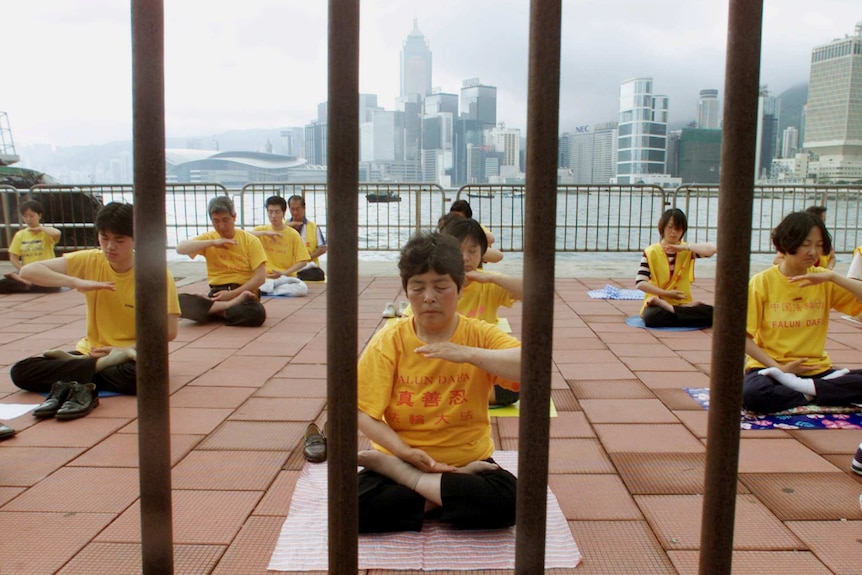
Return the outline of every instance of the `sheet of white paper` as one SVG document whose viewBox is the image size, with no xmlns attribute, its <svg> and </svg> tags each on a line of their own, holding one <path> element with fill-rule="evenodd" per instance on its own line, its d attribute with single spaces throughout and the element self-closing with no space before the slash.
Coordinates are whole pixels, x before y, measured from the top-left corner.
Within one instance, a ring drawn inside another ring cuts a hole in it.
<svg viewBox="0 0 862 575">
<path fill-rule="evenodd" d="M 17 418 L 35 409 L 40 404 L 4 404 L 0 403 L 0 420 L 5 420 Z"/>
</svg>

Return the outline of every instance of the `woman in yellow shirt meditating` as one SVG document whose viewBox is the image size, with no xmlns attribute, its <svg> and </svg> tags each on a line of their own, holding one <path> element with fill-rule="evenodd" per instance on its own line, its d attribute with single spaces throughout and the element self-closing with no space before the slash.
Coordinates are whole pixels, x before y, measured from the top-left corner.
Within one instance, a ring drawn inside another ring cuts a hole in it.
<svg viewBox="0 0 862 575">
<path fill-rule="evenodd" d="M 845 406 L 862 402 L 862 370 L 835 369 L 825 349 L 830 311 L 835 309 L 854 316 L 862 312 L 862 282 L 847 278 L 829 269 L 818 267 L 820 256 L 831 251 L 831 238 L 820 218 L 807 212 L 796 212 L 785 217 L 772 233 L 773 244 L 784 257 L 781 263 L 753 276 L 749 283 L 746 350 L 747 358 L 743 392 L 743 407 L 761 413 L 771 413 L 811 403 L 832 406 Z"/>
<path fill-rule="evenodd" d="M 358 463 L 365 468 L 359 475 L 359 532 L 420 531 L 426 513 L 433 512 L 442 521 L 467 529 L 489 529 L 513 526 L 515 519 L 516 478 L 493 461 L 494 448 L 488 412 L 488 394 L 495 383 L 515 391 L 519 390 L 521 342 L 490 324 L 455 313 L 464 277 L 464 262 L 457 239 L 434 232 L 412 238 L 403 249 L 399 263 L 401 279 L 414 313 L 412 318 L 387 325 L 374 336 L 362 354 L 358 368 L 358 428 L 372 441 L 373 449 L 359 453 Z"/>
</svg>

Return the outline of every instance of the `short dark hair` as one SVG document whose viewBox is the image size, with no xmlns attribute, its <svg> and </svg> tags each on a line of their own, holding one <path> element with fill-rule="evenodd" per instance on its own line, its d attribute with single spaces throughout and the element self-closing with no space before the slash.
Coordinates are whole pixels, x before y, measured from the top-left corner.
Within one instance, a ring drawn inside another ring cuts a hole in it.
<svg viewBox="0 0 862 575">
<path fill-rule="evenodd" d="M 44 216 L 44 211 L 43 207 L 39 201 L 33 200 L 29 200 L 22 202 L 19 206 L 19 211 L 22 216 L 24 212 L 29 209 L 40 216 Z"/>
<path fill-rule="evenodd" d="M 814 215 L 818 216 L 822 218 L 825 213 L 827 212 L 827 208 L 825 206 L 817 205 L 809 206 L 805 211 Z"/>
<path fill-rule="evenodd" d="M 821 218 L 809 212 L 795 212 L 788 215 L 776 226 L 771 235 L 772 242 L 777 251 L 784 254 L 795 254 L 813 228 L 817 227 L 821 230 L 823 241 L 823 254 L 829 254 L 832 250 L 832 238 Z"/>
<path fill-rule="evenodd" d="M 658 230 L 661 238 L 663 238 L 664 230 L 669 224 L 672 219 L 676 227 L 682 228 L 683 232 L 682 236 L 684 236 L 687 231 L 687 218 L 684 212 L 680 209 L 676 208 L 665 210 L 660 219 L 658 225 Z"/>
<path fill-rule="evenodd" d="M 464 214 L 464 216 L 468 218 L 472 218 L 473 214 L 472 209 L 469 203 L 465 200 L 460 199 L 453 202 L 451 206 L 449 211 Z"/>
<path fill-rule="evenodd" d="M 437 226 L 438 231 L 442 231 L 447 225 L 453 221 L 464 219 L 462 215 L 458 213 L 448 212 L 450 213 L 445 214 L 438 219 Z"/>
<path fill-rule="evenodd" d="M 442 233 L 451 235 L 457 239 L 461 244 L 467 239 L 472 239 L 480 246 L 482 256 L 484 256 L 488 248 L 487 237 L 483 228 L 477 221 L 471 218 L 464 218 L 456 217 L 456 219 L 446 224 L 440 231 Z"/>
<path fill-rule="evenodd" d="M 300 202 L 301 207 L 305 207 L 306 206 L 305 201 L 303 197 L 299 195 L 291 195 L 287 200 L 288 205 L 295 200 L 299 200 Z"/>
<path fill-rule="evenodd" d="M 210 216 L 216 213 L 228 213 L 232 216 L 236 215 L 236 213 L 233 201 L 227 195 L 219 195 L 212 198 L 209 202 L 207 211 Z"/>
<path fill-rule="evenodd" d="M 134 226 L 133 205 L 117 202 L 110 202 L 100 209 L 95 218 L 95 226 L 98 233 L 103 234 L 109 232 L 116 235 L 134 237 Z"/>
<path fill-rule="evenodd" d="M 282 211 L 285 212 L 287 211 L 287 203 L 284 198 L 280 196 L 274 195 L 266 199 L 265 206 L 268 207 L 271 205 L 276 205 L 281 208 Z"/>
<path fill-rule="evenodd" d="M 454 236 L 437 232 L 418 233 L 410 238 L 401 251 L 398 265 L 403 287 L 406 291 L 409 279 L 414 276 L 423 274 L 431 270 L 441 274 L 448 274 L 455 282 L 459 291 L 463 285 L 465 277 L 464 263 L 459 244 Z"/>
</svg>

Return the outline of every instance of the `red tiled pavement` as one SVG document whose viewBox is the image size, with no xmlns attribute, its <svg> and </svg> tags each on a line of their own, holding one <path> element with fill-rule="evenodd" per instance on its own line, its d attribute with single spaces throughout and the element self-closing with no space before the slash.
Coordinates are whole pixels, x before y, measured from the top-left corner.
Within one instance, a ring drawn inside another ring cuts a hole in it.
<svg viewBox="0 0 862 575">
<path fill-rule="evenodd" d="M 628 288 L 630 279 L 557 279 L 552 386 L 558 417 L 551 422 L 549 481 L 585 559 L 579 568 L 554 573 L 597 574 L 696 573 L 698 558 L 707 415 L 681 388 L 708 387 L 712 343 L 710 330 L 682 333 L 655 332 L 626 327 L 623 317 L 637 312 L 639 303 L 590 300 L 585 292 L 611 283 Z M 300 447 L 306 423 L 326 421 L 326 284 L 312 284 L 307 298 L 267 300 L 268 319 L 262 328 L 246 329 L 181 322 L 179 338 L 171 344 L 171 429 L 175 559 L 177 573 L 264 574 L 303 463 Z M 36 420 L 29 415 L 7 422 L 20 433 L 0 444 L 0 569 L 2 575 L 64 573 L 140 573 L 140 536 L 137 467 L 138 438 L 135 399 L 107 397 L 92 415 L 77 421 Z M 862 430 L 743 431 L 741 440 L 733 572 L 760 573 L 763 565 L 808 573 L 857 573 L 862 562 L 862 517 L 856 497 L 862 490 L 862 479 L 849 472 L 849 463 L 862 437 Z M 46 348 L 71 345 L 83 331 L 84 307 L 79 293 L 0 296 L 0 403 L 39 403 L 40 397 L 16 390 L 7 372 L 14 360 Z M 379 314 L 386 302 L 404 299 L 393 267 L 393 276 L 360 278 L 360 345 L 382 321 Z M 838 320 L 829 328 L 836 359 L 851 362 L 862 350 L 862 328 Z M 493 423 L 500 449 L 518 449 L 519 419 L 504 417 Z M 509 317 L 516 335 L 520 333 L 520 304 L 500 314 Z M 714 280 L 698 280 L 699 291 L 711 298 Z"/>
</svg>

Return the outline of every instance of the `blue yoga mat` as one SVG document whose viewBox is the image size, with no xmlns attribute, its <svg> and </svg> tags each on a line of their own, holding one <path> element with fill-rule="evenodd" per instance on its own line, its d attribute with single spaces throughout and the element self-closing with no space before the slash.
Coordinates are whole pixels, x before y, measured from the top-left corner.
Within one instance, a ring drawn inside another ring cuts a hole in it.
<svg viewBox="0 0 862 575">
<path fill-rule="evenodd" d="M 647 328 L 643 320 L 640 316 L 633 316 L 625 318 L 625 322 L 628 326 L 645 329 L 651 329 L 667 331 L 694 331 L 704 329 L 700 327 L 673 326 L 671 327 L 655 327 Z"/>
<path fill-rule="evenodd" d="M 97 395 L 101 398 L 123 395 L 117 392 L 103 390 L 99 390 Z M 42 396 L 46 397 L 50 394 L 48 393 L 40 393 Z"/>
</svg>

